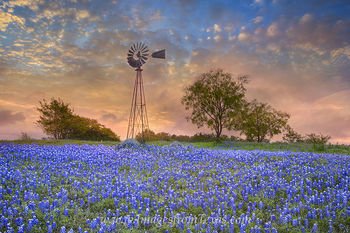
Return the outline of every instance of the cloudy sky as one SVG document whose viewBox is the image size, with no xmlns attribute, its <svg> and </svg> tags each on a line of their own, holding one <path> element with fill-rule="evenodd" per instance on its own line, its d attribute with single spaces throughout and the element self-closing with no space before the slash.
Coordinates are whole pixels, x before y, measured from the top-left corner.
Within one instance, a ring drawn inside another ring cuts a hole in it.
<svg viewBox="0 0 350 233">
<path fill-rule="evenodd" d="M 38 117 L 36 109 L 39 100 L 59 97 L 72 105 L 77 114 L 96 119 L 114 130 L 121 138 L 125 138 L 135 72 L 126 62 L 127 51 L 132 42 L 143 41 L 153 50 L 166 48 L 167 60 L 150 59 L 144 67 L 143 72 L 150 128 L 157 132 L 162 131 L 179 134 L 192 134 L 200 131 L 185 120 L 186 112 L 180 101 L 185 86 L 190 84 L 201 73 L 220 67 L 235 76 L 244 74 L 250 77 L 247 94 L 249 101 L 255 98 L 291 114 L 290 125 L 302 133 L 321 133 L 331 135 L 333 142 L 350 143 L 350 13 L 350 4 L 348 0 L 311 0 L 307 1 L 269 0 L 206 1 L 202 0 L 137 1 L 119 0 L 110 1 L 90 0 L 58 0 L 54 1 L 36 0 L 1 0 L 0 5 L 0 139 L 17 139 L 21 132 L 26 132 L 33 137 L 40 138 L 44 136 L 40 129 L 34 123 Z"/>
</svg>

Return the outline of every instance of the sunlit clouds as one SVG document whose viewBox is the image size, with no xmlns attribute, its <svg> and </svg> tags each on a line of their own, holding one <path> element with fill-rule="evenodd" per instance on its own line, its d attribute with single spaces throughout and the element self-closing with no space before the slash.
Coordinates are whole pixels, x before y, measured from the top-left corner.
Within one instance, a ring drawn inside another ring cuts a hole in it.
<svg viewBox="0 0 350 233">
<path fill-rule="evenodd" d="M 319 0 L 303 1 L 266 0 L 238 1 L 110 1 L 28 1 L 24 0 L 10 1 L 0 2 L 0 138 L 17 138 L 23 130 L 33 137 L 41 138 L 45 135 L 35 124 L 37 117 L 36 107 L 42 98 L 60 97 L 71 104 L 77 114 L 96 119 L 114 130 L 121 138 L 125 137 L 130 106 L 133 82 L 136 74 L 126 61 L 127 50 L 133 42 L 144 41 L 151 50 L 167 49 L 167 60 L 150 59 L 144 67 L 144 80 L 150 128 L 158 132 L 162 131 L 179 134 L 191 134 L 206 130 L 197 128 L 185 120 L 186 112 L 180 102 L 184 87 L 192 82 L 201 73 L 217 67 L 236 75 L 247 74 L 250 78 L 247 95 L 250 100 L 256 98 L 291 114 L 290 125 L 302 133 L 320 132 L 331 135 L 333 142 L 350 143 L 350 103 L 350 79 L 349 75 L 350 59 L 350 27 L 349 4 L 345 1 L 328 2 Z"/>
</svg>

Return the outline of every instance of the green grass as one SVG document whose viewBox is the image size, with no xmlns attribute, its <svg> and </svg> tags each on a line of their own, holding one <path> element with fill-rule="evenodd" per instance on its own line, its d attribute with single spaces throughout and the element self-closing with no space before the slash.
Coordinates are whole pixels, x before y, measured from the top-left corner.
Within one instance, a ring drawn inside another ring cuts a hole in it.
<svg viewBox="0 0 350 233">
<path fill-rule="evenodd" d="M 322 145 L 302 143 L 283 143 L 279 142 L 267 143 L 247 142 L 243 141 L 226 141 L 222 142 L 210 141 L 208 142 L 184 142 L 184 144 L 191 145 L 202 148 L 219 148 L 223 149 L 246 150 L 254 150 L 277 151 L 284 151 L 307 152 L 323 153 L 338 154 L 345 154 L 350 155 L 350 145 L 331 145 L 333 144 Z M 58 145 L 73 144 L 82 145 L 86 144 L 91 145 L 97 145 L 101 144 L 110 146 L 119 144 L 119 142 L 113 141 L 96 141 L 74 140 L 11 140 L 13 141 L 0 140 L 0 143 L 30 144 L 47 145 Z M 150 142 L 147 142 L 147 144 L 157 145 L 161 146 L 168 145 L 172 143 L 171 141 L 154 141 Z"/>
<path fill-rule="evenodd" d="M 230 141 L 220 142 L 211 141 L 207 142 L 201 142 L 183 143 L 193 145 L 197 147 L 204 148 L 211 148 L 215 149 L 216 148 L 228 149 L 241 150 L 254 150 L 277 151 L 284 151 L 307 152 L 324 153 L 337 154 L 346 154 L 350 155 L 350 146 L 346 145 L 334 145 L 330 144 L 326 145 L 322 145 L 302 143 L 283 143 L 279 142 L 267 143 L 247 142 L 243 141 Z M 164 145 L 171 144 L 171 142 L 163 141 L 157 141 L 153 142 L 149 142 L 150 144 L 159 145 Z"/>
<path fill-rule="evenodd" d="M 215 142 L 201 143 L 194 143 L 194 145 L 201 147 L 218 147 L 230 149 L 254 150 L 280 151 L 288 151 L 309 152 L 325 153 L 340 154 L 350 154 L 350 146 L 342 145 L 319 145 L 303 143 L 283 143 L 279 142 L 273 143 L 266 143 L 248 142 L 244 142 L 239 141 L 235 142 L 225 143 L 226 142 L 219 143 Z"/>
</svg>

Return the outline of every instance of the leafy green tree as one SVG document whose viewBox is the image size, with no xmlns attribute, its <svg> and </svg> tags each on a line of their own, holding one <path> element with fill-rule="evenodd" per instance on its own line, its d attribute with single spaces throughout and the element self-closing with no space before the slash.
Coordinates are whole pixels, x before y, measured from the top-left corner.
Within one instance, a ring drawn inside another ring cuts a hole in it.
<svg viewBox="0 0 350 233">
<path fill-rule="evenodd" d="M 145 129 L 142 135 L 142 132 L 138 133 L 135 138 L 137 140 L 140 142 L 150 141 L 154 141 L 158 140 L 157 137 L 156 133 L 153 131 L 149 129 Z"/>
<path fill-rule="evenodd" d="M 56 139 L 69 139 L 92 140 L 103 140 L 120 141 L 119 137 L 110 129 L 99 123 L 95 120 L 79 116 L 75 114 L 69 104 L 64 103 L 61 99 L 54 99 L 53 97 L 49 103 L 45 99 L 39 102 L 40 106 L 36 109 L 40 112 L 39 121 L 38 119 L 37 123 L 43 130 L 46 134 L 55 138 Z"/>
<path fill-rule="evenodd" d="M 120 138 L 110 129 L 101 124 L 94 119 L 90 119 L 85 117 L 77 116 L 79 115 L 74 115 L 70 123 L 70 129 L 71 129 L 69 137 L 70 139 L 91 140 L 99 141 L 103 140 L 114 141 L 120 141 Z"/>
<path fill-rule="evenodd" d="M 169 133 L 163 132 L 158 133 L 156 134 L 157 140 L 168 141 L 172 140 L 171 139 L 171 135 Z"/>
<path fill-rule="evenodd" d="M 173 134 L 172 136 L 171 134 L 171 140 L 179 141 L 183 142 L 187 142 L 191 141 L 191 137 L 187 135 L 177 135 Z"/>
<path fill-rule="evenodd" d="M 214 141 L 216 139 L 216 135 L 214 134 L 197 133 L 192 136 L 191 137 L 191 141 L 195 142 L 199 142 Z"/>
<path fill-rule="evenodd" d="M 246 109 L 242 115 L 238 128 L 241 130 L 241 134 L 245 134 L 247 141 L 253 141 L 262 142 L 271 138 L 275 135 L 280 134 L 286 126 L 289 118 L 289 114 L 276 110 L 269 105 L 265 103 L 260 103 L 255 100 L 246 106 Z"/>
<path fill-rule="evenodd" d="M 318 144 L 323 145 L 327 143 L 328 143 L 328 141 L 332 138 L 328 135 L 327 135 L 311 133 L 312 134 L 307 134 L 305 137 L 305 142 L 307 143 L 314 144 Z"/>
<path fill-rule="evenodd" d="M 303 136 L 294 130 L 291 126 L 287 125 L 285 128 L 285 134 L 283 135 L 283 139 L 285 142 L 292 143 L 299 142 L 303 142 Z"/>
<path fill-rule="evenodd" d="M 70 132 L 70 122 L 73 116 L 73 111 L 69 104 L 64 103 L 61 99 L 56 99 L 52 98 L 50 102 L 47 102 L 44 98 L 44 100 L 39 102 L 40 106 L 37 109 L 40 114 L 39 119 L 37 123 L 43 130 L 46 134 L 54 137 L 54 139 L 63 139 L 67 138 Z"/>
<path fill-rule="evenodd" d="M 191 116 L 186 118 L 189 120 L 199 128 L 205 126 L 214 131 L 217 139 L 219 139 L 224 128 L 232 128 L 232 120 L 234 116 L 240 113 L 245 102 L 245 95 L 246 89 L 244 85 L 247 83 L 247 76 L 242 76 L 235 80 L 230 73 L 225 73 L 223 70 L 219 69 L 218 70 L 214 70 L 201 74 L 196 81 L 185 89 L 185 94 L 182 99 L 182 103 L 185 107 L 186 111 L 192 109 Z"/>
</svg>

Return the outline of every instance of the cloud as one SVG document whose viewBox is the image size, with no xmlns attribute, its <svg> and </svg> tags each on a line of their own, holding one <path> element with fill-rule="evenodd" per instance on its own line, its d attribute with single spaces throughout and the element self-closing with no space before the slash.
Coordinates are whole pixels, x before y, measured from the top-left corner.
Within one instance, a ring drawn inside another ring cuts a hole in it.
<svg viewBox="0 0 350 233">
<path fill-rule="evenodd" d="M 115 121 L 114 122 L 118 120 L 117 116 L 115 114 L 111 113 L 106 113 L 101 116 L 101 120 L 106 121 L 113 121 L 111 122 Z"/>
<path fill-rule="evenodd" d="M 215 24 L 214 23 L 213 29 L 214 33 L 217 33 L 222 31 L 221 27 L 219 26 L 221 25 Z"/>
<path fill-rule="evenodd" d="M 262 16 L 259 16 L 255 17 L 252 21 L 256 24 L 258 24 L 262 22 L 263 21 L 263 17 Z"/>
<path fill-rule="evenodd" d="M 18 122 L 24 121 L 25 119 L 25 117 L 23 113 L 21 112 L 13 112 L 9 110 L 0 110 L 0 125 L 14 124 Z"/>
<path fill-rule="evenodd" d="M 89 11 L 85 10 L 78 10 L 76 13 L 76 15 L 79 20 L 87 18 L 91 17 L 90 16 L 90 15 Z"/>
<path fill-rule="evenodd" d="M 333 49 L 346 46 L 348 43 L 348 38 L 350 38 L 350 32 L 348 29 L 350 26 L 350 20 L 336 20 L 335 18 L 331 17 L 320 18 L 319 20 L 311 20 L 309 15 L 304 15 L 300 20 L 301 23 L 295 23 L 289 26 L 287 30 L 287 34 L 289 41 L 291 41 L 295 44 L 304 44 L 308 43 L 314 47 L 325 50 L 333 50 Z"/>
<path fill-rule="evenodd" d="M 313 17 L 311 14 L 306 14 L 301 17 L 299 22 L 302 24 L 306 24 L 312 21 Z"/>
<path fill-rule="evenodd" d="M 238 36 L 238 40 L 244 42 L 244 41 L 248 41 L 249 39 L 249 34 L 245 32 L 240 32 Z"/>
<path fill-rule="evenodd" d="M 350 45 L 348 46 L 347 46 L 340 48 L 335 49 L 331 51 L 332 62 L 334 62 L 338 60 L 339 62 L 339 59 L 343 57 L 347 58 L 348 61 L 350 61 Z"/>
<path fill-rule="evenodd" d="M 39 5 L 44 3 L 44 1 L 42 0 L 10 0 L 9 2 L 9 6 L 14 7 L 27 7 L 32 10 L 35 11 L 37 11 L 39 7 Z"/>
<path fill-rule="evenodd" d="M 21 113 L 27 118 L 13 127 L 9 123 L 1 129 L 19 133 L 26 124 L 26 131 L 38 135 L 43 133 L 33 125 L 37 116 L 33 109 L 42 98 L 60 97 L 72 104 L 77 114 L 91 118 L 96 118 L 123 137 L 126 131 L 135 71 L 126 63 L 126 55 L 131 43 L 141 40 L 147 44 L 151 51 L 166 48 L 167 60 L 149 58 L 144 68 L 144 81 L 150 126 L 153 130 L 189 134 L 198 132 L 195 126 L 185 120 L 186 112 L 180 101 L 185 86 L 190 84 L 198 74 L 214 68 L 221 68 L 235 75 L 246 74 L 251 77 L 247 92 L 249 100 L 254 98 L 270 103 L 276 108 L 290 113 L 293 126 L 303 133 L 320 131 L 334 135 L 335 140 L 350 137 L 344 132 L 348 129 L 346 116 L 324 101 L 316 101 L 349 88 L 348 70 L 350 60 L 349 38 L 349 18 L 332 14 L 332 8 L 325 9 L 323 18 L 317 15 L 319 4 L 314 0 L 310 3 L 317 8 L 308 7 L 301 9 L 300 4 L 281 0 L 272 6 L 269 1 L 258 1 L 245 13 L 247 2 L 240 8 L 236 8 L 239 4 L 194 1 L 169 1 L 166 8 L 161 4 L 136 4 L 126 1 L 119 1 L 115 4 L 108 1 L 98 2 L 91 1 L 88 5 L 71 2 L 48 1 L 35 4 L 39 7 L 30 9 L 29 1 L 19 1 L 10 9 L 6 4 L 4 12 L 20 18 L 23 22 L 1 17 L 0 27 L 7 31 L 1 32 L 0 85 L 6 87 L 0 94 L 0 100 L 12 114 Z M 344 128 L 341 134 L 331 130 L 332 121 L 337 129 Z M 329 101 L 337 104 L 338 95 Z M 328 107 L 325 111 L 320 108 L 322 104 Z M 332 112 L 327 119 L 326 112 Z M 343 96 L 350 98 L 346 92 Z"/>
<path fill-rule="evenodd" d="M 254 5 L 260 5 L 264 4 L 264 0 L 253 0 L 255 1 L 251 4 Z"/>
<path fill-rule="evenodd" d="M 278 35 L 279 33 L 279 29 L 277 23 L 272 23 L 267 29 L 267 35 L 270 37 L 274 37 Z"/>
<path fill-rule="evenodd" d="M 221 40 L 221 36 L 220 35 L 216 35 L 216 37 L 215 35 L 213 39 L 217 42 L 219 42 Z"/>
<path fill-rule="evenodd" d="M 152 16 L 151 14 L 150 20 L 153 21 L 157 21 L 162 20 L 163 17 L 162 16 L 160 10 L 157 10 Z"/>
<path fill-rule="evenodd" d="M 6 12 L 0 11 L 0 31 L 6 31 L 9 25 L 13 23 L 18 25 L 19 27 L 23 28 L 25 24 L 25 19 L 10 13 Z"/>
</svg>

